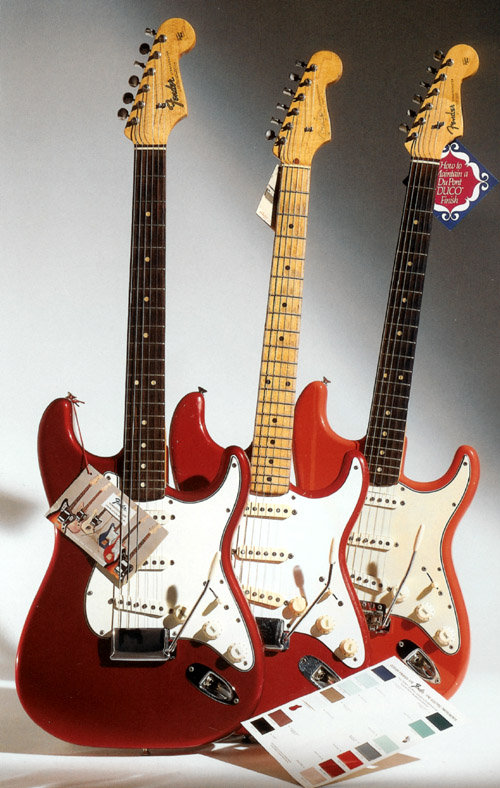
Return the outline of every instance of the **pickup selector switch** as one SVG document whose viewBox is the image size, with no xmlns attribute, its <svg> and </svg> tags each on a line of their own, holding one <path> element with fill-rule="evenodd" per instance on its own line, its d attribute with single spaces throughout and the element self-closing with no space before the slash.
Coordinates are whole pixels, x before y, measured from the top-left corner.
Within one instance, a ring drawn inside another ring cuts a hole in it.
<svg viewBox="0 0 500 788">
<path fill-rule="evenodd" d="M 173 614 L 179 623 L 183 623 L 186 620 L 187 616 L 187 610 L 186 606 L 178 605 L 174 607 Z"/>
</svg>

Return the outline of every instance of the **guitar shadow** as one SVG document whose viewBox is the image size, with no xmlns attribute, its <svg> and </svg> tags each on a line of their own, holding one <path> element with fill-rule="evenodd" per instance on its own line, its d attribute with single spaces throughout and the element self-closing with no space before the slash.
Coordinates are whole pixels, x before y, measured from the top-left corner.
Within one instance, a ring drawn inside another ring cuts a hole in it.
<svg viewBox="0 0 500 788">
<path fill-rule="evenodd" d="M 23 524 L 28 522 L 35 512 L 40 511 L 40 507 L 37 501 L 28 499 L 21 496 L 12 494 L 4 491 L 0 491 L 0 527 L 10 530 L 17 529 L 23 526 Z"/>
</svg>

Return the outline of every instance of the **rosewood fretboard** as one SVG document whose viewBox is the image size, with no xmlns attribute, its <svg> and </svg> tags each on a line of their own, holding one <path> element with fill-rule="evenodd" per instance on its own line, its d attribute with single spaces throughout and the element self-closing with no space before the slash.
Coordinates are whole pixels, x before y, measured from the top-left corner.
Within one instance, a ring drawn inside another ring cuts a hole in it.
<svg viewBox="0 0 500 788">
<path fill-rule="evenodd" d="M 411 164 L 386 314 L 364 452 L 369 466 L 371 483 L 375 486 L 387 486 L 398 482 L 402 461 L 408 407 L 418 328 L 436 189 L 439 161 L 422 161 L 413 159 Z"/>
<path fill-rule="evenodd" d="M 134 147 L 134 178 L 127 352 L 124 445 L 122 483 L 123 491 L 134 500 L 143 501 L 161 499 L 164 495 L 166 474 L 165 443 L 165 220 L 166 147 L 146 148 Z"/>
</svg>

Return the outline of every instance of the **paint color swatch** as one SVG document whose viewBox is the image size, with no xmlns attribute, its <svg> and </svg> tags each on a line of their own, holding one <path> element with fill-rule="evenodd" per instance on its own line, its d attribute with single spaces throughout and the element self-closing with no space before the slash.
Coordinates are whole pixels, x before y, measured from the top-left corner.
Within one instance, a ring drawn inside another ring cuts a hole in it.
<svg viewBox="0 0 500 788">
<path fill-rule="evenodd" d="M 424 741 L 463 722 L 463 717 L 440 695 L 429 685 L 419 679 L 413 671 L 395 657 L 323 689 L 318 690 L 242 724 L 265 748 L 304 788 L 319 787 L 374 764 L 380 759 Z"/>
</svg>

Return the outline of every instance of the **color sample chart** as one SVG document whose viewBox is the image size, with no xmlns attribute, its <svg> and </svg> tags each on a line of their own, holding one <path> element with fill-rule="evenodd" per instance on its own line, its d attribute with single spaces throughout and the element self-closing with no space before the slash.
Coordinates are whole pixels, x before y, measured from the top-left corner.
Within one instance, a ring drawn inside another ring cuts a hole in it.
<svg viewBox="0 0 500 788">
<path fill-rule="evenodd" d="M 448 730 L 463 722 L 464 718 L 441 696 L 398 659 L 391 658 L 375 666 L 243 723 L 251 735 L 305 788 L 324 785 L 370 765 L 386 757 Z"/>
</svg>

